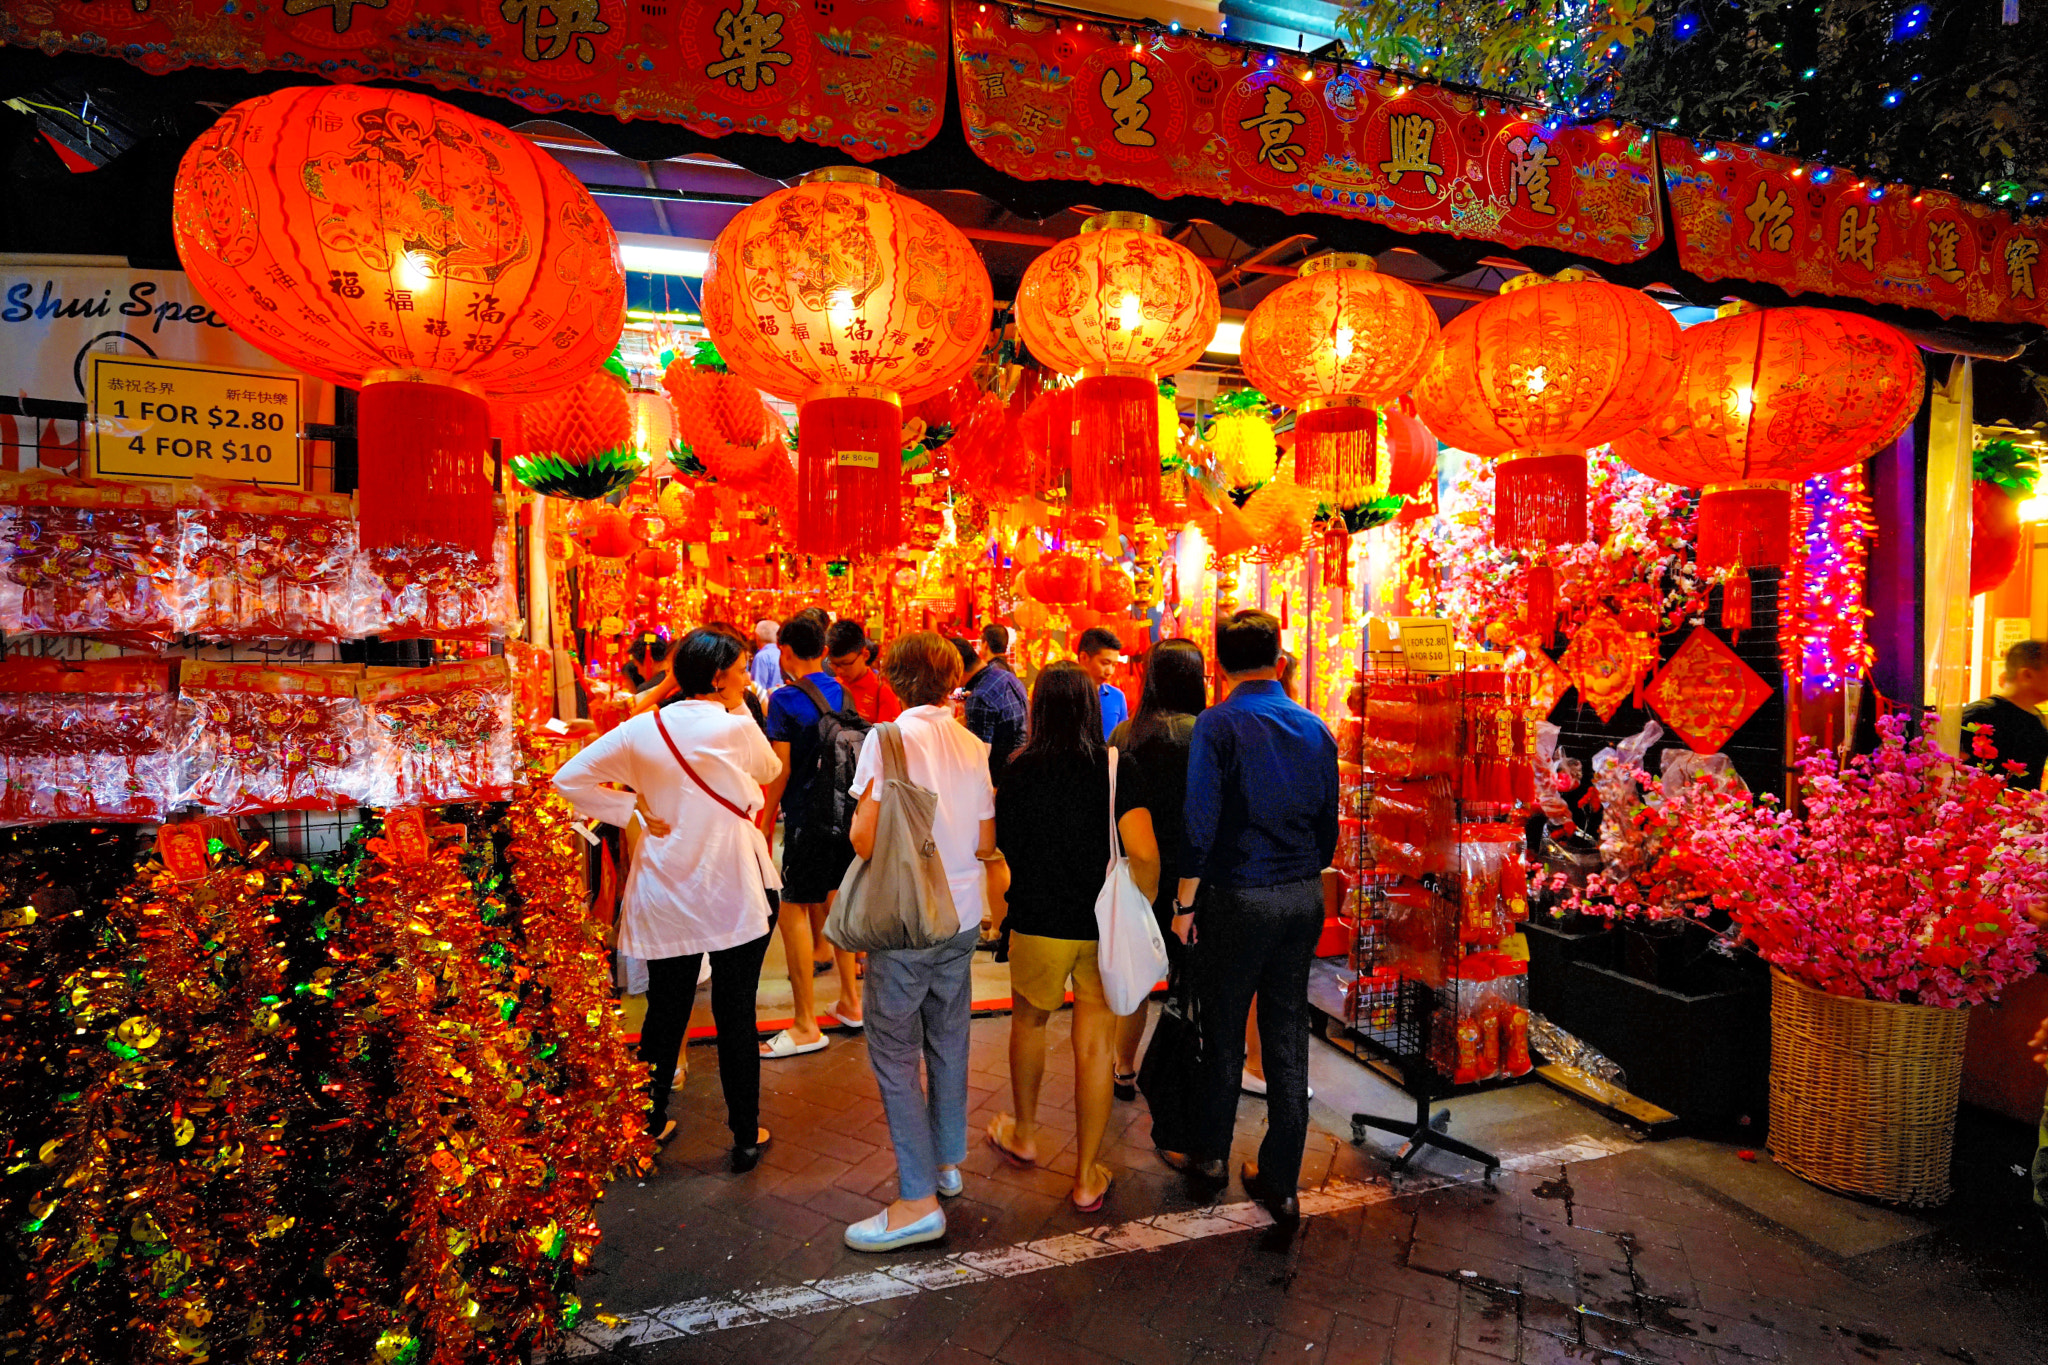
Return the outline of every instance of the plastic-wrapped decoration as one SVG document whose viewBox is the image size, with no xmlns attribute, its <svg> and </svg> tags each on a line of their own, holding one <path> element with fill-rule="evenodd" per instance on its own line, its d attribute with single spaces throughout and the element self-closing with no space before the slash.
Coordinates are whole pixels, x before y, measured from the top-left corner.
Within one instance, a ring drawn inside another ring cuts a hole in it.
<svg viewBox="0 0 2048 1365">
<path fill-rule="evenodd" d="M 96 485 L 33 473 L 0 475 L 0 631 L 92 635 L 145 646 L 168 642 L 178 633 L 178 530 L 174 489 L 168 485 Z"/>
<path fill-rule="evenodd" d="M 172 793 L 171 733 L 173 706 L 167 661 L 120 659 L 74 664 L 45 659 L 15 658 L 0 662 L 0 796 L 0 824 L 13 825 L 82 820 L 157 822 L 168 812 Z"/>
<path fill-rule="evenodd" d="M 450 639 L 504 637 L 518 618 L 510 529 L 504 501 L 498 498 L 491 554 L 481 555 L 451 546 L 413 543 L 398 547 L 366 549 L 359 557 L 357 614 L 352 635 L 395 639 L 422 638 Z"/>
<path fill-rule="evenodd" d="M 358 692 L 362 669 L 342 666 L 271 670 L 258 665 L 183 662 L 180 668 L 177 806 L 197 806 L 221 816 L 285 810 L 330 810 L 365 804 L 371 771 L 368 723 Z"/>
<path fill-rule="evenodd" d="M 358 535 L 349 497 L 291 492 L 259 492 L 203 480 L 178 490 L 183 591 L 180 630 L 206 639 L 230 641 L 280 639 L 332 641 L 351 637 Z"/>
<path fill-rule="evenodd" d="M 360 690 L 370 721 L 372 773 L 365 803 L 379 808 L 456 801 L 489 801 L 509 798 L 518 776 L 514 728 L 514 695 L 511 668 L 502 656 L 435 668 L 398 671 L 366 679 Z"/>
</svg>

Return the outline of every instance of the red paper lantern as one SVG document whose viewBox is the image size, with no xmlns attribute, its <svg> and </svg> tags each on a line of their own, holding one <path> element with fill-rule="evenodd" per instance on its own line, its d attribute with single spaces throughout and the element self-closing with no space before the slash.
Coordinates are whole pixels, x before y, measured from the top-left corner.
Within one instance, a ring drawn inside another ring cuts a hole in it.
<svg viewBox="0 0 2048 1365">
<path fill-rule="evenodd" d="M 1793 553 L 1794 492 L 1803 480 L 1860 462 L 1900 434 L 1923 400 L 1924 372 L 1915 346 L 1892 327 L 1857 315 L 1805 307 L 1764 310 L 1739 304 L 1682 334 L 1681 367 L 1672 401 L 1649 425 L 1614 442 L 1615 453 L 1636 470 L 1666 482 L 1703 489 L 1696 556 L 1703 569 L 1788 564 Z"/>
<path fill-rule="evenodd" d="M 1376 410 L 1413 387 L 1428 366 L 1439 335 L 1438 321 L 1427 299 L 1410 284 L 1378 272 L 1370 255 L 1328 252 L 1303 263 L 1299 277 L 1266 296 L 1247 319 L 1242 340 L 1242 364 L 1248 378 L 1265 396 L 1298 409 L 1294 427 L 1297 483 L 1314 488 L 1342 506 L 1381 496 L 1391 483 L 1392 461 L 1375 452 Z"/>
<path fill-rule="evenodd" d="M 1439 444 L 1435 436 L 1419 418 L 1398 411 L 1388 410 L 1381 413 L 1383 442 L 1389 471 L 1385 486 L 1386 495 L 1417 498 L 1427 494 L 1432 502 L 1435 489 Z"/>
<path fill-rule="evenodd" d="M 1034 356 L 1051 367 L 1080 377 L 1073 391 L 1071 505 L 1095 511 L 1114 505 L 1126 518 L 1152 512 L 1158 503 L 1161 471 L 1157 381 L 1196 362 L 1213 338 L 1221 312 L 1214 278 L 1190 250 L 1161 236 L 1158 223 L 1138 213 L 1105 213 L 1086 220 L 1079 234 L 1038 256 L 1025 271 L 1015 303 L 1020 335 Z"/>
<path fill-rule="evenodd" d="M 1074 606 L 1086 602 L 1089 595 L 1088 570 L 1086 562 L 1076 555 L 1063 553 L 1048 556 L 1030 570 L 1025 580 L 1025 589 L 1033 599 L 1050 606 Z"/>
<path fill-rule="evenodd" d="M 2023 527 L 2019 514 L 2019 501 L 1997 484 L 1988 479 L 1973 480 L 1972 499 L 1972 533 L 1969 592 L 1973 596 L 1992 591 L 2005 583 L 2017 566 L 2024 547 Z"/>
<path fill-rule="evenodd" d="M 1553 279 L 1529 273 L 1508 282 L 1499 295 L 1469 308 L 1444 328 L 1440 353 L 1413 393 L 1419 415 L 1444 442 L 1477 455 L 1502 457 L 1496 471 L 1495 541 L 1504 547 L 1531 548 L 1584 541 L 1587 535 L 1585 451 L 1634 431 L 1658 413 L 1677 378 L 1680 329 L 1668 312 L 1637 291 L 1614 286 L 1572 270 Z"/>
<path fill-rule="evenodd" d="M 1088 605 L 1098 612 L 1111 615 L 1119 615 L 1125 612 L 1136 596 L 1136 588 L 1129 574 L 1119 567 L 1107 566 L 1101 571 L 1096 588 L 1089 594 Z"/>
<path fill-rule="evenodd" d="M 546 153 L 507 129 L 419 93 L 337 85 L 287 89 L 234 105 L 186 151 L 174 185 L 174 240 L 198 293 L 238 334 L 280 361 L 340 385 L 361 386 L 357 429 L 362 543 L 373 548 L 421 540 L 487 551 L 493 531 L 487 400 L 525 399 L 566 388 L 601 364 L 616 346 L 624 323 L 624 281 L 614 232 L 586 189 Z"/>
<path fill-rule="evenodd" d="M 900 442 L 901 406 L 945 391 L 963 376 L 981 352 L 994 306 L 987 272 L 966 237 L 934 209 L 890 191 L 872 171 L 842 165 L 821 171 L 740 211 L 719 235 L 702 288 L 704 321 L 732 373 L 763 390 L 800 403 L 797 548 L 806 554 L 880 554 L 902 539 Z"/>
<path fill-rule="evenodd" d="M 634 535 L 629 515 L 618 507 L 600 503 L 590 504 L 577 532 L 578 538 L 591 555 L 602 558 L 624 558 L 642 547 L 642 542 Z"/>
<path fill-rule="evenodd" d="M 522 451 L 530 455 L 552 455 L 571 465 L 584 465 L 599 456 L 632 448 L 634 440 L 634 412 L 628 392 L 609 372 L 600 370 L 555 394 L 533 400 L 519 408 Z"/>
</svg>

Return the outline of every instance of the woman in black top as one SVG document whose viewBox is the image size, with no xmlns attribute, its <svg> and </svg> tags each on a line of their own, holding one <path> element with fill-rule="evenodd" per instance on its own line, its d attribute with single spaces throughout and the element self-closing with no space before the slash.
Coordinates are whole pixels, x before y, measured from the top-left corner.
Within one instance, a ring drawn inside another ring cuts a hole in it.
<svg viewBox="0 0 2048 1365">
<path fill-rule="evenodd" d="M 1109 1120 L 1117 1017 L 1107 1003 L 1096 960 L 1097 932 L 1094 908 L 1110 860 L 1111 780 L 1097 688 L 1077 664 L 1063 660 L 1040 673 L 1033 690 L 1028 741 L 1011 760 L 996 798 L 997 843 L 1012 874 L 1000 927 L 1008 933 L 1013 1000 L 1009 1055 L 1015 1112 L 998 1115 L 986 1131 L 990 1143 L 1012 1164 L 1034 1166 L 1042 1154 L 1037 1140 L 1036 1113 L 1045 1066 L 1046 1028 L 1072 981 L 1077 1161 L 1072 1201 L 1084 1213 L 1100 1209 L 1113 1176 L 1096 1158 Z M 1159 857 L 1139 763 L 1119 755 L 1115 780 L 1115 826 L 1134 879 L 1145 895 L 1157 897 Z"/>
<path fill-rule="evenodd" d="M 1150 652 L 1137 714 L 1117 727 L 1109 742 L 1128 760 L 1135 761 L 1146 776 L 1148 800 L 1160 853 L 1161 873 L 1154 905 L 1170 955 L 1177 955 L 1181 945 L 1170 929 L 1174 899 L 1182 872 L 1185 802 L 1190 744 L 1196 718 L 1207 706 L 1206 662 L 1198 644 L 1182 637 L 1163 641 Z M 1149 1018 L 1149 1000 L 1118 1023 L 1114 1093 L 1118 1099 L 1134 1100 L 1138 1053 Z"/>
</svg>

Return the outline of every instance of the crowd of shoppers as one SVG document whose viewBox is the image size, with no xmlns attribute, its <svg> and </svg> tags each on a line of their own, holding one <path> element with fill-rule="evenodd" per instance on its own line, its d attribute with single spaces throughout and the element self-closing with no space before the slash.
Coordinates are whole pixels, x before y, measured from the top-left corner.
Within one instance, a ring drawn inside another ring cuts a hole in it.
<svg viewBox="0 0 2048 1365">
<path fill-rule="evenodd" d="M 735 1169 L 750 1169 L 771 1137 L 758 1123 L 761 1064 L 824 1049 L 813 976 L 836 970 L 838 997 L 828 1017 L 864 1034 L 897 1158 L 898 1199 L 845 1231 L 847 1245 L 876 1252 L 944 1237 L 943 1199 L 963 1191 L 972 958 L 987 928 L 1011 972 L 1010 1104 L 984 1135 L 1005 1162 L 1032 1167 L 1050 1156 L 1038 1125 L 1050 1019 L 1072 993 L 1077 1161 L 1070 1199 L 1084 1213 L 1102 1209 L 1115 1174 L 1100 1158 L 1115 1100 L 1133 1099 L 1147 1012 L 1113 1013 L 1098 969 L 1096 899 L 1119 852 L 1199 998 L 1204 1066 L 1191 1151 L 1161 1153 L 1195 1183 L 1224 1181 L 1254 994 L 1270 1122 L 1257 1162 L 1240 1172 L 1246 1190 L 1283 1215 L 1292 1211 L 1307 1127 L 1307 973 L 1322 922 L 1321 874 L 1334 853 L 1337 823 L 1336 747 L 1326 727 L 1284 691 L 1278 620 L 1245 610 L 1219 625 L 1216 651 L 1228 694 L 1210 706 L 1207 662 L 1193 641 L 1169 640 L 1149 651 L 1136 716 L 1114 680 L 1124 648 L 1114 632 L 1092 627 L 1026 688 L 1011 662 L 1009 630 L 992 624 L 975 643 L 920 631 L 891 641 L 879 659 L 863 625 L 810 609 L 747 633 L 719 624 L 689 632 L 663 660 L 652 641 L 633 661 L 643 709 L 562 767 L 556 786 L 586 816 L 641 832 L 621 905 L 618 952 L 648 961 L 648 993 L 639 1051 L 648 1073 L 648 1132 L 663 1142 L 677 1129 L 667 1107 L 705 955 Z M 930 841 L 917 852 L 942 868 L 941 919 L 922 946 L 850 953 L 825 932 L 836 894 L 895 827 L 879 815 L 898 782 L 931 804 Z M 757 1041 L 755 998 L 764 957 L 779 925 L 795 1017 L 765 1042 Z M 782 862 L 770 854 L 779 812 Z"/>
</svg>

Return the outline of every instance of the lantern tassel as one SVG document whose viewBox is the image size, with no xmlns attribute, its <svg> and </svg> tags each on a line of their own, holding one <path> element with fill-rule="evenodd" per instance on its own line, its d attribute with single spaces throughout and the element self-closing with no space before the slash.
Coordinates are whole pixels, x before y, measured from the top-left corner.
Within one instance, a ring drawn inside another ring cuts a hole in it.
<svg viewBox="0 0 2048 1365">
<path fill-rule="evenodd" d="M 1741 632 L 1752 627 L 1752 596 L 1750 576 L 1746 567 L 1740 567 L 1723 582 L 1722 625 L 1739 644 Z"/>
<path fill-rule="evenodd" d="M 358 400 L 358 493 L 361 544 L 372 549 L 416 543 L 454 546 L 485 558 L 490 554 L 495 520 L 489 471 L 490 417 L 484 398 L 449 385 L 413 380 L 388 380 L 364 385 Z"/>
<path fill-rule="evenodd" d="M 1790 562 L 1792 550 L 1793 493 L 1790 483 L 1754 482 L 1724 485 L 1709 485 L 1703 492 L 1698 513 L 1697 562 L 1704 571 L 1736 567 L 1782 566 Z"/>
<path fill-rule="evenodd" d="M 803 553 L 831 557 L 872 555 L 886 552 L 901 540 L 901 496 L 900 405 L 881 390 L 841 386 L 820 390 L 804 402 L 800 415 L 797 549 Z"/>
<path fill-rule="evenodd" d="M 1496 467 L 1494 541 L 1503 547 L 1525 549 L 1578 543 L 1588 539 L 1586 461 L 1583 453 L 1510 457 L 1502 459 Z"/>
<path fill-rule="evenodd" d="M 1101 512 L 1112 508 L 1128 521 L 1152 513 L 1158 506 L 1161 480 L 1158 394 L 1156 382 L 1142 375 L 1095 375 L 1082 377 L 1073 388 L 1073 451 L 1071 467 L 1070 505 L 1078 510 Z"/>
<path fill-rule="evenodd" d="M 1296 482 L 1327 495 L 1340 504 L 1352 504 L 1372 495 L 1372 489 L 1387 487 L 1389 473 L 1378 468 L 1377 414 L 1371 408 L 1352 406 L 1326 406 L 1301 409 L 1294 425 Z"/>
<path fill-rule="evenodd" d="M 1527 574 L 1525 594 L 1529 624 L 1539 644 L 1547 647 L 1553 638 L 1555 631 L 1556 603 L 1555 576 L 1553 568 L 1548 563 L 1535 563 L 1530 566 Z"/>
</svg>

